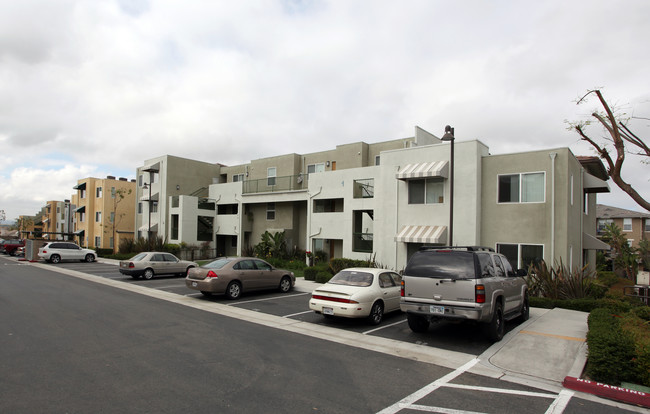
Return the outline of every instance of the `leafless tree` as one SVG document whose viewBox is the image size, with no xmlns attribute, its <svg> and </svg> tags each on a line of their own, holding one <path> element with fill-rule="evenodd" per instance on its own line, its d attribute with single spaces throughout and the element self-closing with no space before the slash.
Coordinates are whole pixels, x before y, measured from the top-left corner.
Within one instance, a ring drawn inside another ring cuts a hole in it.
<svg viewBox="0 0 650 414">
<path fill-rule="evenodd" d="M 589 91 L 576 102 L 579 104 L 584 103 L 589 95 L 596 94 L 605 112 L 594 111 L 591 115 L 605 128 L 609 136 L 605 138 L 606 143 L 601 145 L 587 135 L 585 129 L 591 122 L 570 123 L 570 129 L 575 129 L 581 137 L 585 141 L 595 148 L 599 155 L 606 162 L 608 174 L 615 184 L 632 198 L 635 202 L 646 210 L 650 210 L 650 202 L 646 200 L 628 183 L 621 176 L 621 170 L 625 160 L 626 153 L 637 155 L 650 158 L 650 149 L 646 143 L 631 131 L 623 121 L 618 119 L 604 98 L 600 90 L 596 89 Z M 611 153 L 607 143 L 613 144 L 615 154 Z M 643 161 L 647 163 L 648 159 Z"/>
</svg>

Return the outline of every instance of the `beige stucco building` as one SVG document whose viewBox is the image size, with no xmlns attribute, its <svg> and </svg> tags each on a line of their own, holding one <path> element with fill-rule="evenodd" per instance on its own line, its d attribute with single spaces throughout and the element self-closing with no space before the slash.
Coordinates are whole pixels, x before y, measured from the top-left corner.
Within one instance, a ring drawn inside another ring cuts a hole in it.
<svg viewBox="0 0 650 414">
<path fill-rule="evenodd" d="M 166 200 L 166 211 L 158 210 L 151 222 L 155 230 L 164 232 L 169 242 L 208 243 L 216 249 L 218 255 L 239 255 L 249 247 L 259 243 L 263 232 L 284 232 L 290 247 L 311 251 L 322 250 L 330 257 L 373 258 L 383 265 L 398 270 L 403 268 L 411 254 L 424 244 L 484 245 L 503 252 L 515 266 L 524 267 L 532 261 L 543 259 L 548 263 L 563 262 L 568 265 L 595 264 L 595 250 L 608 248 L 596 238 L 596 193 L 609 191 L 605 169 L 596 157 L 577 158 L 566 148 L 511 154 L 491 155 L 486 145 L 476 140 L 454 140 L 453 223 L 450 223 L 451 145 L 417 126 L 413 137 L 372 144 L 360 142 L 338 146 L 332 150 L 307 154 L 290 154 L 260 159 L 234 166 L 211 164 L 200 182 L 193 184 L 197 191 L 207 183 L 207 195 L 184 192 L 168 182 L 179 172 L 163 158 L 148 160 L 139 171 L 160 173 L 159 182 L 169 183 L 151 187 L 158 200 Z M 141 216 L 140 223 L 148 222 Z M 453 230 L 453 241 L 448 239 Z"/>
<path fill-rule="evenodd" d="M 650 213 L 644 213 L 600 204 L 597 206 L 598 234 L 600 235 L 605 225 L 612 223 L 619 227 L 631 246 L 638 249 L 640 241 L 650 239 Z"/>
<path fill-rule="evenodd" d="M 125 178 L 117 178 L 110 176 L 104 179 L 90 177 L 78 180 L 77 185 L 73 187 L 76 191 L 71 198 L 71 203 L 77 206 L 74 210 L 73 229 L 75 240 L 81 246 L 94 248 L 111 249 L 118 250 L 120 237 L 132 237 L 134 232 L 136 185 L 135 180 L 130 181 Z"/>
<path fill-rule="evenodd" d="M 60 201 L 52 200 L 47 202 L 43 211 L 42 222 L 42 238 L 49 240 L 68 240 L 72 239 L 73 233 L 73 228 L 74 210 L 76 206 L 69 200 Z"/>
</svg>

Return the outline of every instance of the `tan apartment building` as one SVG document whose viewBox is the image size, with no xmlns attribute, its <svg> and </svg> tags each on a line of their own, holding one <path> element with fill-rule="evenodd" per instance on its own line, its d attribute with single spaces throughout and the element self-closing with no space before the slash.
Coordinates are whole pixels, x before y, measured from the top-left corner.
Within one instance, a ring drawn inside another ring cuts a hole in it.
<svg viewBox="0 0 650 414">
<path fill-rule="evenodd" d="M 77 191 L 71 196 L 71 202 L 77 207 L 74 209 L 73 232 L 79 245 L 85 247 L 118 250 L 120 237 L 132 237 L 135 231 L 134 221 L 135 217 L 136 181 L 123 178 L 116 179 L 113 175 L 103 179 L 90 177 L 78 180 L 77 185 L 72 188 Z"/>
<path fill-rule="evenodd" d="M 53 200 L 48 201 L 43 211 L 43 215 L 41 219 L 42 225 L 42 238 L 49 240 L 73 240 L 73 222 L 75 205 L 68 200 L 60 201 Z"/>
<path fill-rule="evenodd" d="M 25 215 L 20 215 L 17 222 L 18 229 L 19 233 L 19 237 L 25 239 L 30 238 L 41 237 L 43 231 L 41 215 L 39 214 L 33 216 Z"/>
<path fill-rule="evenodd" d="M 640 240 L 650 240 L 650 214 L 599 204 L 597 206 L 598 232 L 598 236 L 602 235 L 602 231 L 607 224 L 613 223 L 622 230 L 622 233 L 626 238 L 631 247 L 638 248 Z"/>
</svg>

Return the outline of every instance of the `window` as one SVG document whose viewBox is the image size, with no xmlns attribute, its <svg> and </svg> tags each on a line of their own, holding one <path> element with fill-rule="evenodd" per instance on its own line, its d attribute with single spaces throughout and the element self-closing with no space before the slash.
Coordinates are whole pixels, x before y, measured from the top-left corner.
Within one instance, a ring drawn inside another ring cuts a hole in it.
<svg viewBox="0 0 650 414">
<path fill-rule="evenodd" d="M 78 221 L 82 222 L 85 222 L 85 212 L 82 212 L 80 215 L 80 220 Z"/>
<path fill-rule="evenodd" d="M 138 177 L 138 186 L 141 187 L 143 186 L 143 176 L 141 173 Z"/>
<path fill-rule="evenodd" d="M 139 202 L 138 205 L 138 214 L 142 214 L 143 210 L 143 207 L 142 202 Z"/>
<path fill-rule="evenodd" d="M 115 187 L 111 187 L 111 198 L 115 198 L 116 194 L 116 190 Z"/>
<path fill-rule="evenodd" d="M 497 252 L 505 256 L 508 260 L 513 268 L 528 268 L 531 264 L 536 265 L 543 261 L 544 245 L 522 244 L 515 244 L 497 243 Z"/>
<path fill-rule="evenodd" d="M 631 232 L 632 230 L 632 218 L 624 218 L 623 221 L 623 231 L 627 232 Z"/>
<path fill-rule="evenodd" d="M 114 223 L 115 221 L 115 212 L 111 212 L 110 215 L 110 223 Z"/>
<path fill-rule="evenodd" d="M 102 187 L 97 187 L 96 190 L 96 198 L 101 198 L 102 196 Z"/>
<path fill-rule="evenodd" d="M 97 211 L 95 215 L 96 215 L 95 220 L 97 222 L 101 222 L 101 211 Z"/>
<path fill-rule="evenodd" d="M 574 203 L 574 179 L 573 175 L 571 175 L 570 180 L 570 203 L 572 207 Z"/>
<path fill-rule="evenodd" d="M 439 177 L 422 180 L 412 180 L 408 181 L 408 204 L 436 204 L 444 202 L 444 179 Z"/>
<path fill-rule="evenodd" d="M 87 190 L 84 189 L 80 190 L 80 197 L 81 199 L 85 199 L 86 197 L 86 191 Z"/>
<path fill-rule="evenodd" d="M 158 211 L 158 203 L 157 201 L 153 201 L 151 205 L 152 205 L 151 209 L 152 208 L 151 212 L 153 213 L 157 213 Z"/>
<path fill-rule="evenodd" d="M 610 219 L 598 219 L 597 228 L 597 233 L 599 234 L 603 232 L 607 226 L 612 224 L 614 220 Z"/>
<path fill-rule="evenodd" d="M 645 219 L 645 223 L 644 230 L 646 232 L 650 232 L 650 219 Z"/>
<path fill-rule="evenodd" d="M 214 217 L 208 216 L 197 216 L 197 241 L 213 241 L 213 231 Z"/>
<path fill-rule="evenodd" d="M 275 220 L 276 208 L 275 203 L 267 203 L 266 219 L 269 220 Z"/>
<path fill-rule="evenodd" d="M 95 247 L 100 247 L 101 245 L 101 238 L 100 236 L 96 236 L 95 239 Z"/>
<path fill-rule="evenodd" d="M 115 238 L 111 237 L 109 239 L 109 248 L 114 248 L 114 239 Z"/>
<path fill-rule="evenodd" d="M 179 230 L 179 215 L 177 214 L 172 214 L 171 217 L 171 239 L 176 240 L 178 240 Z"/>
<path fill-rule="evenodd" d="M 375 164 L 376 166 L 380 165 L 380 156 L 378 155 L 376 156 L 375 157 Z"/>
<path fill-rule="evenodd" d="M 340 212 L 344 212 L 344 199 L 320 199 L 314 200 L 313 208 L 313 212 L 316 213 Z"/>
<path fill-rule="evenodd" d="M 360 180 L 354 180 L 353 187 L 353 198 L 374 198 L 374 179 L 362 179 Z"/>
<path fill-rule="evenodd" d="M 307 173 L 310 174 L 310 173 L 323 172 L 325 171 L 325 164 L 323 163 L 320 163 L 316 164 L 312 164 L 307 166 Z"/>
<path fill-rule="evenodd" d="M 232 182 L 237 182 L 244 181 L 244 174 L 242 173 L 240 174 L 233 174 L 232 178 Z"/>
<path fill-rule="evenodd" d="M 276 167 L 270 167 L 268 168 L 267 169 L 267 185 L 270 186 L 274 186 L 276 183 L 276 173 L 277 175 Z"/>
<path fill-rule="evenodd" d="M 530 173 L 503 175 L 498 175 L 498 203 L 517 203 L 544 202 L 545 192 L 545 172 L 538 173 Z"/>
</svg>

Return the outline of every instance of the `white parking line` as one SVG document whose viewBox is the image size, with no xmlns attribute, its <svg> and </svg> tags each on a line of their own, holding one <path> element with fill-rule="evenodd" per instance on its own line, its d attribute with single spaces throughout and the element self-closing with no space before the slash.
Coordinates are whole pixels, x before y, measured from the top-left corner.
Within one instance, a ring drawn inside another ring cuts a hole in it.
<svg viewBox="0 0 650 414">
<path fill-rule="evenodd" d="M 238 305 L 243 304 L 258 302 L 265 301 L 273 300 L 281 298 L 286 298 L 300 296 L 307 295 L 310 293 L 300 293 L 298 294 L 286 295 L 278 296 L 267 298 L 253 300 L 243 301 L 239 301 L 228 304 L 228 306 Z"/>
<path fill-rule="evenodd" d="M 403 320 L 379 327 L 373 329 L 368 331 L 362 332 L 364 335 L 372 333 L 379 330 L 403 323 L 407 320 L 405 319 Z"/>
<path fill-rule="evenodd" d="M 312 313 L 315 311 L 309 310 L 307 311 L 305 311 L 288 315 L 284 315 L 283 318 L 289 318 L 295 316 L 305 314 Z"/>
<path fill-rule="evenodd" d="M 566 407 L 573 396 L 574 392 L 567 390 L 562 390 L 559 394 L 555 400 L 548 409 L 545 414 L 559 414 L 563 413 Z"/>
</svg>

